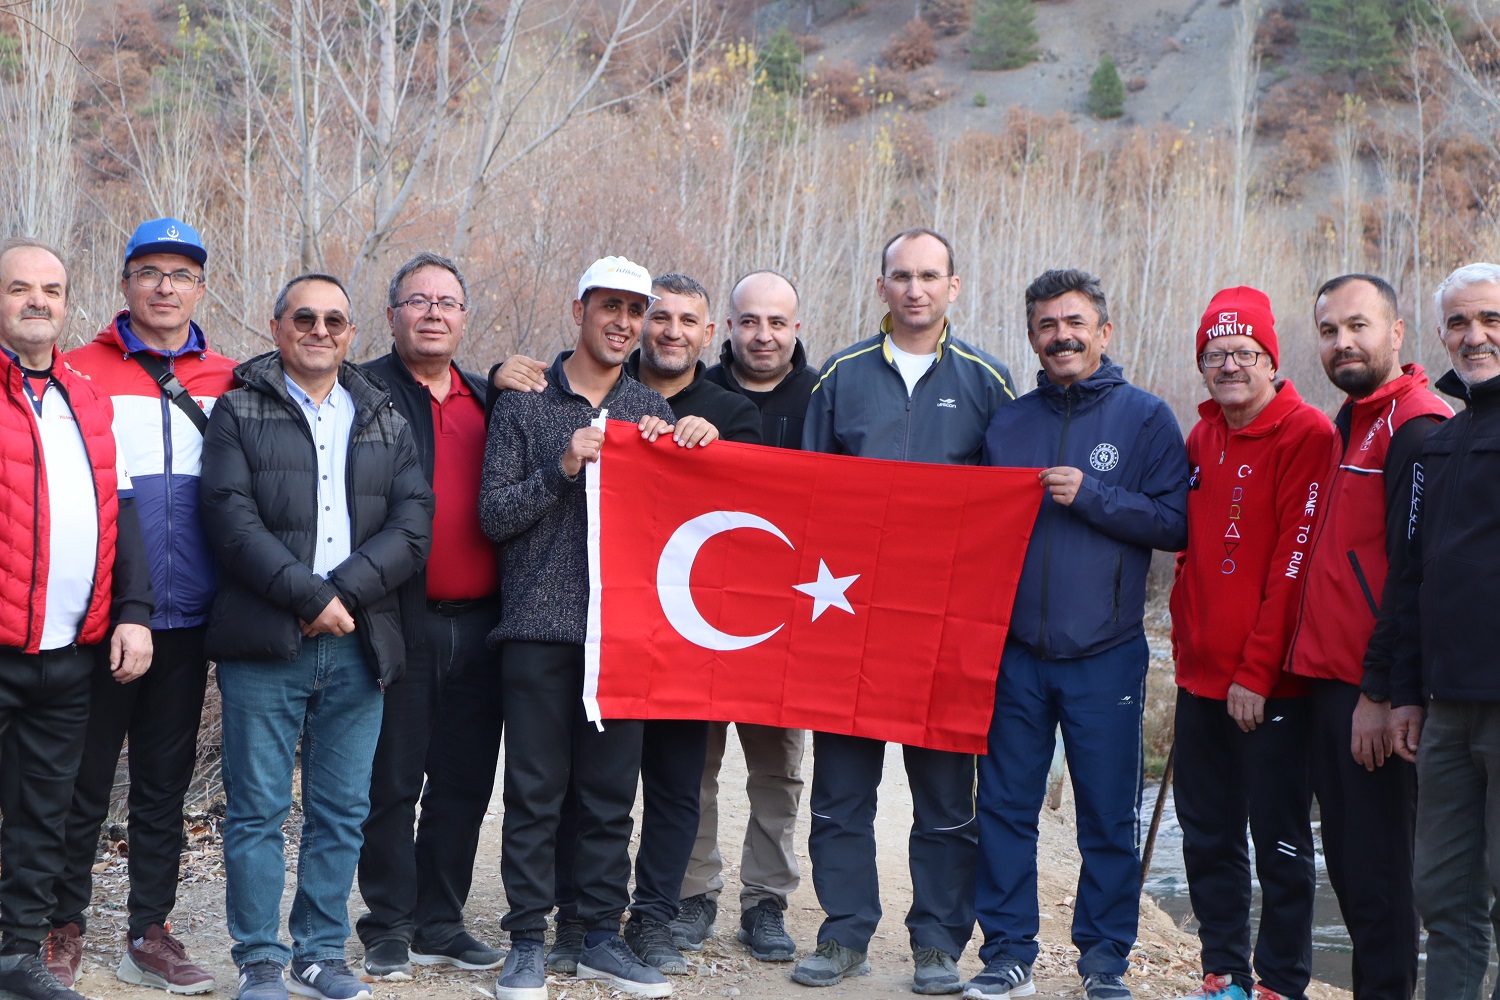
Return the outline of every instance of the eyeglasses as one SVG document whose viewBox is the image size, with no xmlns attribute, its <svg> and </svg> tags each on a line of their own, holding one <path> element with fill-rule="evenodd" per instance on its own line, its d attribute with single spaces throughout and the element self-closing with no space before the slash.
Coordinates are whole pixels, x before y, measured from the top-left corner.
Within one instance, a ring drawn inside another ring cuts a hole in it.
<svg viewBox="0 0 1500 1000">
<path fill-rule="evenodd" d="M 1220 351 L 1207 351 L 1199 356 L 1199 362 L 1203 368 L 1220 368 L 1224 366 L 1228 358 L 1232 356 L 1237 366 L 1243 368 L 1254 367 L 1258 362 L 1259 357 L 1268 352 L 1241 349 L 1230 352 Z"/>
<path fill-rule="evenodd" d="M 335 337 L 340 335 L 351 325 L 349 319 L 339 312 L 335 311 L 320 314 L 310 309 L 303 308 L 296 311 L 288 317 L 297 331 L 301 333 L 310 333 L 315 329 L 320 321 L 328 335 Z"/>
<path fill-rule="evenodd" d="M 397 302 L 394 307 L 409 307 L 421 313 L 429 312 L 435 305 L 441 313 L 449 315 L 466 312 L 466 304 L 451 297 L 444 297 L 434 300 L 422 295 L 414 295 L 403 301 Z"/>
<path fill-rule="evenodd" d="M 914 280 L 924 285 L 933 285 L 953 277 L 953 275 L 929 270 L 916 273 L 905 271 L 896 271 L 884 276 L 886 282 L 898 285 L 910 286 Z"/>
<path fill-rule="evenodd" d="M 125 278 L 133 280 L 138 287 L 149 289 L 158 289 L 164 280 L 169 280 L 173 288 L 179 291 L 189 291 L 205 280 L 202 274 L 195 274 L 185 269 L 168 272 L 152 267 L 143 267 L 134 271 L 125 273 Z"/>
</svg>

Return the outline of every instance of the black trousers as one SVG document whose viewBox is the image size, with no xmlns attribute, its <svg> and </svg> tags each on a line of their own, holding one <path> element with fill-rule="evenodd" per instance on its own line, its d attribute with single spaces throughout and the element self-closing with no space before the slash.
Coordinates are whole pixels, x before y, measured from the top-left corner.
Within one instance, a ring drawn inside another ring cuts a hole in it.
<svg viewBox="0 0 1500 1000">
<path fill-rule="evenodd" d="M 153 655 L 148 673 L 128 684 L 117 683 L 108 671 L 107 650 L 101 647 L 91 679 L 90 708 L 85 746 L 65 830 L 67 859 L 56 885 L 57 904 L 50 917 L 53 927 L 71 922 L 86 931 L 86 912 L 92 893 L 92 868 L 96 859 L 101 826 L 107 815 L 122 747 L 129 740 L 128 846 L 129 856 L 128 934 L 137 939 L 153 924 L 165 925 L 175 905 L 183 843 L 183 802 L 193 776 L 208 670 L 204 648 L 205 626 L 152 631 Z"/>
<path fill-rule="evenodd" d="M 635 859 L 635 888 L 630 907 L 632 914 L 670 924 L 680 911 L 679 893 L 696 838 L 700 815 L 700 789 L 706 757 L 709 726 L 707 722 L 679 720 L 649 720 L 644 722 L 640 771 L 643 803 L 641 836 Z M 572 867 L 577 847 L 577 793 L 570 789 L 560 824 L 556 854 L 558 921 L 576 919 L 576 895 Z"/>
<path fill-rule="evenodd" d="M 96 648 L 71 646 L 30 655 L 11 648 L 0 649 L 0 817 L 0 954 L 36 954 L 50 929 L 49 918 L 56 908 L 55 883 L 65 863 L 65 826 L 84 749 L 89 709 L 90 677 L 95 664 Z"/>
<path fill-rule="evenodd" d="M 443 944 L 463 929 L 462 909 L 467 897 L 482 818 L 493 788 L 501 727 L 494 656 L 484 642 L 498 615 L 498 603 L 487 600 L 430 605 L 419 624 L 420 642 L 407 641 L 407 672 L 384 692 L 382 726 L 372 769 L 370 804 L 358 866 L 358 883 L 368 911 L 356 921 L 356 932 L 365 946 L 396 938 L 410 944 L 416 931 L 425 944 Z M 425 798 L 421 826 L 427 833 L 426 872 L 413 833 L 425 775 L 432 771 L 434 733 L 445 741 L 437 755 L 443 762 L 437 806 L 439 814 L 453 801 L 443 793 L 458 787 L 461 804 L 445 816 L 429 817 Z M 463 704 L 447 697 L 448 686 L 460 683 L 459 698 L 467 687 L 476 703 Z M 424 908 L 422 897 L 430 894 L 437 901 Z"/>
<path fill-rule="evenodd" d="M 1353 945 L 1353 990 L 1356 1000 L 1411 1000 L 1417 981 L 1420 924 L 1413 896 L 1413 859 L 1417 789 L 1415 765 L 1393 756 L 1372 773 L 1356 762 L 1351 753 L 1352 715 L 1359 698 L 1359 688 L 1338 680 L 1319 680 L 1312 695 L 1313 718 L 1311 756 L 1312 786 L 1319 802 L 1326 867 Z"/>
<path fill-rule="evenodd" d="M 1268 699 L 1264 711 L 1265 721 L 1250 733 L 1243 733 L 1226 711 L 1226 701 L 1198 697 L 1179 689 L 1176 710 L 1176 759 L 1174 800 L 1183 836 L 1184 863 L 1193 911 L 1198 921 L 1204 973 L 1230 976 L 1248 992 L 1254 980 L 1291 999 L 1303 996 L 1310 979 L 1312 913 L 1315 888 L 1315 867 L 1310 821 L 1311 798 L 1306 749 L 1312 709 L 1309 698 Z M 1262 889 L 1261 921 L 1251 963 L 1250 926 L 1252 895 L 1246 825 L 1255 848 L 1256 873 Z"/>
<path fill-rule="evenodd" d="M 556 845 L 564 800 L 571 780 L 577 799 L 577 823 L 573 864 L 577 916 L 592 929 L 616 930 L 627 903 L 630 870 L 629 843 L 633 825 L 631 813 L 640 772 L 643 724 L 636 720 L 607 720 L 602 731 L 586 720 L 582 704 L 583 652 L 582 645 L 515 641 L 501 646 L 501 669 L 506 751 L 505 755 L 501 871 L 510 909 L 500 925 L 515 938 L 541 938 L 555 897 Z"/>
</svg>

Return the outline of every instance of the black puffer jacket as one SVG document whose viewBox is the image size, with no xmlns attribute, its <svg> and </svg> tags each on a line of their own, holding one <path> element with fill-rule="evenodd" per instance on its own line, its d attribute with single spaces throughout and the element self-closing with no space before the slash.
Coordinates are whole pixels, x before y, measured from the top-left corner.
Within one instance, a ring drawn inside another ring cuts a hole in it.
<svg viewBox="0 0 1500 1000">
<path fill-rule="evenodd" d="M 204 442 L 201 486 L 203 524 L 218 565 L 219 587 L 208 623 L 207 650 L 211 659 L 290 660 L 299 656 L 302 640 L 297 620 L 313 621 L 334 597 L 340 598 L 355 620 L 357 637 L 384 687 L 404 671 L 404 651 L 396 589 L 423 566 L 430 548 L 434 498 L 421 470 L 409 428 L 394 408 L 384 384 L 350 363 L 342 364 L 338 379 L 355 401 L 355 417 L 347 461 L 352 553 L 325 579 L 311 570 L 315 550 L 317 462 L 307 421 L 288 393 L 278 353 L 272 352 L 247 361 L 234 371 L 239 385 L 216 402 Z"/>
</svg>

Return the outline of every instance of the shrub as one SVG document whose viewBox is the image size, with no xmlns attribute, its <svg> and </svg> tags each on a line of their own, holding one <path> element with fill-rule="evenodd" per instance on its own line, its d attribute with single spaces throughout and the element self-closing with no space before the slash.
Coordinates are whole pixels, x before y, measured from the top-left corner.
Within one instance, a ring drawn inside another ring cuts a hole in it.
<svg viewBox="0 0 1500 1000">
<path fill-rule="evenodd" d="M 1091 78 L 1088 99 L 1088 107 L 1091 113 L 1102 119 L 1111 119 L 1120 117 L 1124 112 L 1125 89 L 1115 62 L 1110 54 L 1106 53 L 1101 56 L 1099 64 Z"/>
<path fill-rule="evenodd" d="M 882 52 L 882 57 L 886 65 L 895 70 L 910 71 L 929 65 L 937 59 L 938 54 L 932 29 L 925 21 L 914 18 L 893 36 Z"/>
<path fill-rule="evenodd" d="M 988 99 L 986 93 L 982 92 L 976 92 L 973 98 L 974 107 L 983 108 L 988 105 Z"/>
<path fill-rule="evenodd" d="M 1031 0 L 977 0 L 970 45 L 971 63 L 975 69 L 998 70 L 1019 68 L 1039 57 L 1039 36 L 1035 26 L 1035 13 Z"/>
<path fill-rule="evenodd" d="M 948 37 L 960 34 L 969 29 L 973 19 L 973 0 L 921 0 L 921 18 L 930 25 L 934 33 L 939 37 Z"/>
</svg>

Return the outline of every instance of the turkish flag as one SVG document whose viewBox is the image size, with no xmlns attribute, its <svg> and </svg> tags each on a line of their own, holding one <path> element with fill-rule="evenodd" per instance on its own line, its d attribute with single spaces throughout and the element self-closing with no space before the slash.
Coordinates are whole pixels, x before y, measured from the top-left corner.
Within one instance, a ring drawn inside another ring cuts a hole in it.
<svg viewBox="0 0 1500 1000">
<path fill-rule="evenodd" d="M 717 441 L 707 448 L 686 450 L 665 438 L 647 444 L 633 425 L 609 420 L 601 460 L 587 468 L 591 588 L 584 692 L 589 718 L 692 719 L 745 722 L 854 735 L 950 751 L 984 754 L 1000 656 L 1026 548 L 1043 492 L 1034 470 L 937 465 L 855 458 Z"/>
</svg>

